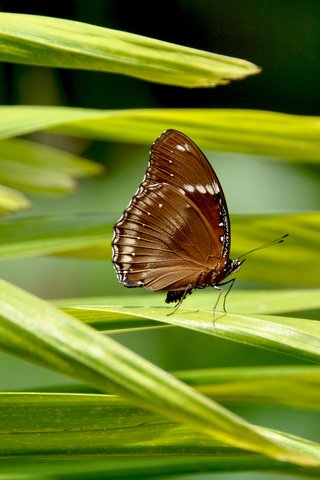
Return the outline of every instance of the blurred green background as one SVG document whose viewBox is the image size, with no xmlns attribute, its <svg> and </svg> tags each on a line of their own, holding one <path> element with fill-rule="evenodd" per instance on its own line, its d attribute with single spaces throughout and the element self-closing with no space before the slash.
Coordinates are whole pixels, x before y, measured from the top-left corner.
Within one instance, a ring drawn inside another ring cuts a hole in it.
<svg viewBox="0 0 320 480">
<path fill-rule="evenodd" d="M 62 105 L 104 109 L 174 107 L 211 107 L 261 109 L 304 115 L 319 115 L 320 107 L 319 83 L 320 5 L 318 1 L 267 1 L 168 0 L 149 2 L 109 0 L 55 2 L 11 1 L 0 1 L 0 11 L 28 13 L 66 18 L 131 32 L 252 61 L 264 69 L 260 75 L 214 89 L 185 89 L 149 83 L 122 76 L 93 72 L 53 69 L 4 64 L 0 65 L 0 100 L 2 104 Z M 211 152 L 206 152 L 222 183 L 231 213 L 277 213 L 314 211 L 320 209 L 320 172 L 317 166 L 299 166 L 260 157 Z M 81 181 L 78 190 L 66 197 L 38 197 L 32 194 L 33 210 L 19 215 L 71 212 L 104 212 L 120 216 L 143 177 L 147 162 L 149 146 L 97 142 L 38 133 L 32 139 L 68 150 L 106 165 L 106 176 Z M 172 328 L 161 331 L 141 332 L 117 335 L 118 340 L 165 369 L 171 370 L 208 367 L 297 363 L 303 362 L 270 352 L 205 336 L 192 332 Z M 79 260 L 53 257 L 1 262 L 1 277 L 44 298 L 57 298 L 85 296 L 129 295 L 138 293 L 118 285 L 110 260 L 100 261 Z M 233 409 L 253 422 L 301 435 L 319 441 L 319 416 L 315 422 L 315 414 L 272 408 L 265 409 L 251 407 Z M 27 389 L 71 381 L 59 375 L 2 354 L 0 358 L 0 390 Z M 246 288 L 240 273 L 234 289 Z M 270 478 L 270 475 L 246 474 L 245 478 Z M 240 479 L 245 477 L 241 474 L 227 477 Z M 164 302 L 164 295 L 159 295 L 159 303 Z M 257 289 L 262 285 L 249 285 Z M 138 290 L 143 295 L 151 293 Z"/>
</svg>

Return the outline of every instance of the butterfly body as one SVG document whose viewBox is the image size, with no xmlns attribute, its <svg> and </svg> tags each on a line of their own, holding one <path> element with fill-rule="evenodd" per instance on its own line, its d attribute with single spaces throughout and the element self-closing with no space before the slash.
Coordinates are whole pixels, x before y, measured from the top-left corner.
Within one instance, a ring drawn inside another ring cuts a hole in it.
<svg viewBox="0 0 320 480">
<path fill-rule="evenodd" d="M 229 259 L 230 245 L 230 224 L 226 201 L 221 186 L 215 173 L 205 156 L 192 140 L 182 133 L 175 130 L 167 130 L 156 140 L 151 149 L 148 168 L 144 179 L 129 205 L 115 226 L 113 241 L 113 261 L 119 281 L 127 287 L 144 287 L 152 291 L 167 291 L 166 303 L 181 301 L 196 288 L 216 287 L 231 273 L 239 269 L 242 261 Z"/>
</svg>

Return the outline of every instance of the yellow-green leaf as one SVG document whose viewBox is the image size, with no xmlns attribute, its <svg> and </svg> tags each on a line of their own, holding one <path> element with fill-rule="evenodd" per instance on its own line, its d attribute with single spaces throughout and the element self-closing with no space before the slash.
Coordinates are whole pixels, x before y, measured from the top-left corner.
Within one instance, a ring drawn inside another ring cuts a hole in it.
<svg viewBox="0 0 320 480">
<path fill-rule="evenodd" d="M 0 181 L 5 184 L 11 187 L 19 188 L 26 191 L 39 191 L 43 193 L 62 193 L 67 192 L 73 189 L 75 185 L 75 178 L 80 177 L 95 175 L 102 172 L 103 168 L 99 165 L 70 153 L 65 151 L 28 141 L 19 139 L 7 140 L 0 142 Z"/>
<path fill-rule="evenodd" d="M 320 363 L 320 325 L 318 321 L 295 317 L 285 317 L 273 315 L 262 315 L 251 313 L 231 313 L 213 312 L 213 307 L 205 309 L 205 305 L 201 305 L 199 297 L 191 306 L 185 299 L 183 306 L 173 314 L 172 307 L 166 307 L 159 305 L 144 306 L 133 305 L 139 301 L 134 302 L 131 296 L 120 298 L 118 304 L 111 305 L 105 304 L 87 305 L 79 303 L 72 307 L 68 304 L 67 311 L 71 314 L 93 324 L 97 328 L 109 331 L 108 318 L 111 322 L 110 330 L 121 330 L 121 321 L 126 322 L 124 328 L 128 328 L 129 317 L 132 317 L 131 328 L 147 326 L 140 323 L 141 319 L 164 323 L 164 324 L 178 326 L 203 333 L 279 352 L 313 362 Z M 259 300 L 259 291 L 251 293 Z M 140 320 L 135 324 L 135 317 Z M 143 304 L 143 297 L 139 302 Z M 307 308 L 307 301 L 304 302 Z M 98 315 L 94 316 L 97 310 Z"/>
<path fill-rule="evenodd" d="M 320 117 L 310 117 L 255 110 L 213 109 L 147 109 L 125 110 L 98 110 L 62 107 L 14 106 L 1 106 L 0 111 L 0 139 L 48 129 L 65 134 L 102 140 L 128 142 L 149 145 L 166 129 L 171 128 L 181 130 L 195 140 L 202 149 L 210 149 L 220 151 L 245 153 L 268 156 L 302 162 L 320 163 Z"/>
<path fill-rule="evenodd" d="M 320 213 L 309 213 L 307 214 L 268 215 L 232 215 L 231 221 L 232 227 L 232 254 L 233 258 L 280 236 L 285 233 L 291 234 L 283 244 L 259 251 L 249 256 L 247 260 L 237 275 L 240 279 L 254 280 L 275 285 L 297 286 L 320 286 L 320 257 L 318 241 L 320 233 Z M 99 258 L 104 260 L 111 256 L 111 242 L 113 225 L 117 217 L 105 215 L 58 215 L 45 217 L 34 217 L 7 220 L 0 224 L 0 259 L 62 253 L 66 255 L 87 258 Z"/>
<path fill-rule="evenodd" d="M 30 207 L 30 203 L 26 197 L 21 193 L 13 189 L 3 185 L 0 185 L 0 215 L 7 213 L 11 213 L 26 209 Z"/>
<path fill-rule="evenodd" d="M 40 456 L 87 456 L 102 455 L 106 456 L 119 455 L 170 455 L 208 455 L 212 456 L 237 454 L 244 456 L 250 454 L 209 437 L 200 432 L 186 426 L 181 426 L 159 415 L 135 406 L 116 396 L 97 394 L 82 394 L 0 393 L 0 433 L 2 440 L 0 444 L 0 457 L 25 455 L 31 458 Z M 320 446 L 315 443 L 267 429 L 259 428 L 262 434 L 273 436 L 279 439 L 298 452 L 303 450 L 316 460 L 320 460 Z"/>
<path fill-rule="evenodd" d="M 5 61 L 35 65 L 93 70 L 123 74 L 154 82 L 187 87 L 211 87 L 258 73 L 260 69 L 252 63 L 243 60 L 207 52 L 170 43 L 138 35 L 63 19 L 21 14 L 0 13 L 0 60 Z"/>
<path fill-rule="evenodd" d="M 250 424 L 139 356 L 112 339 L 103 335 L 46 302 L 0 279 L 0 337 L 1 347 L 23 357 L 63 372 L 88 383 L 103 391 L 111 390 L 124 395 L 145 407 L 225 443 L 264 454 L 271 457 L 304 465 L 320 465 L 318 457 L 306 450 L 301 453 L 295 446 L 290 445 L 284 437 L 274 432 L 267 432 L 260 428 Z"/>
</svg>

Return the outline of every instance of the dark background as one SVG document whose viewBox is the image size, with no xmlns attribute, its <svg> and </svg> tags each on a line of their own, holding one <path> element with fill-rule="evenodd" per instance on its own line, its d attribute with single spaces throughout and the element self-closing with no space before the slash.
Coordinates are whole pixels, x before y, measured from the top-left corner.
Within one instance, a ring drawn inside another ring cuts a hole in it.
<svg viewBox="0 0 320 480">
<path fill-rule="evenodd" d="M 51 16 L 75 20 L 127 31 L 217 53 L 246 59 L 262 67 L 263 71 L 260 75 L 226 86 L 213 89 L 198 89 L 192 90 L 153 84 L 120 76 L 90 72 L 55 70 L 54 75 L 60 89 L 60 101 L 67 105 L 96 108 L 167 107 L 223 107 L 265 109 L 297 114 L 318 115 L 320 106 L 319 83 L 320 65 L 319 61 L 320 41 L 319 37 L 320 5 L 319 1 L 275 0 L 264 1 L 250 0 L 239 1 L 209 0 L 168 0 L 149 2 L 122 0 L 83 0 L 60 2 L 10 1 L 0 1 L 0 11 L 6 11 Z M 15 66 L 6 70 L 6 80 L 11 80 L 13 84 L 12 91 L 1 87 L 0 98 L 2 103 L 46 103 L 45 92 L 33 92 L 28 102 L 28 93 L 20 86 L 15 86 L 15 81 L 25 68 Z"/>
</svg>

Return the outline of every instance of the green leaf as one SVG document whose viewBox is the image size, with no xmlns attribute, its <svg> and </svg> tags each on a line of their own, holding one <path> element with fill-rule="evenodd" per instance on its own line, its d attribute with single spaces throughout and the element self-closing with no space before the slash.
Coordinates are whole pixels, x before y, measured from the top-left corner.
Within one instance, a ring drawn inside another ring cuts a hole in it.
<svg viewBox="0 0 320 480">
<path fill-rule="evenodd" d="M 270 315 L 227 313 L 216 312 L 213 316 L 212 306 L 206 311 L 203 306 L 199 308 L 187 308 L 187 301 L 173 314 L 172 307 L 151 306 L 145 307 L 135 306 L 131 296 L 121 299 L 122 305 L 129 306 L 107 305 L 78 305 L 74 307 L 68 306 L 68 312 L 74 316 L 81 318 L 84 313 L 87 323 L 92 323 L 97 328 L 105 331 L 110 314 L 112 329 L 120 329 L 121 321 L 126 321 L 124 328 L 128 328 L 128 317 L 132 317 L 131 328 L 141 327 L 140 319 L 149 319 L 166 324 L 177 326 L 219 337 L 297 357 L 312 362 L 320 362 L 320 325 L 318 321 Z M 256 295 L 258 302 L 259 294 L 257 290 Z M 134 317 L 140 320 L 136 324 Z M 95 311 L 99 313 L 95 318 Z"/>
<path fill-rule="evenodd" d="M 0 258 L 5 259 L 19 257 L 26 257 L 38 255 L 43 255 L 67 251 L 73 249 L 78 249 L 90 247 L 94 249 L 96 245 L 103 245 L 105 250 L 105 255 L 110 256 L 111 250 L 110 242 L 108 240 L 112 234 L 112 223 L 108 217 L 103 215 L 71 215 L 67 214 L 65 215 L 42 217 L 33 217 L 8 220 L 3 221 L 0 225 Z"/>
<path fill-rule="evenodd" d="M 103 330 L 109 333 L 117 333 L 128 330 L 167 327 L 171 326 L 147 318 L 150 307 L 159 308 L 164 307 L 164 295 L 160 293 L 141 297 L 140 295 L 98 297 L 67 299 L 56 300 L 54 304 L 60 307 L 80 320 L 93 326 L 99 330 Z M 251 314 L 266 314 L 299 312 L 305 310 L 320 310 L 320 289 L 266 290 L 244 290 L 238 291 L 234 289 L 228 298 L 228 311 L 233 312 Z M 186 307 L 190 310 L 212 310 L 215 299 L 212 292 L 208 291 L 198 292 L 186 298 L 182 308 Z M 145 316 L 137 317 L 127 316 L 119 312 L 111 311 L 110 307 L 118 306 L 134 308 L 143 308 L 142 303 L 145 309 Z"/>
<path fill-rule="evenodd" d="M 17 191 L 7 187 L 3 185 L 0 185 L 0 215 L 7 213 L 13 213 L 30 207 L 30 203 L 25 196 L 21 193 Z"/>
<path fill-rule="evenodd" d="M 64 124 L 62 128 L 58 127 L 56 130 L 66 134 L 77 135 L 104 140 L 128 141 L 132 143 L 140 143 L 149 145 L 162 132 L 168 128 L 174 128 L 188 134 L 202 149 L 270 156 L 293 161 L 319 163 L 320 129 L 319 117 L 310 117 L 255 110 L 223 109 L 153 109 L 143 110 L 137 109 L 118 112 L 114 115 L 110 111 L 108 116 L 92 119 L 89 123 L 85 119 L 74 123 Z M 110 114 L 113 118 L 110 126 Z"/>
<path fill-rule="evenodd" d="M 127 142 L 149 145 L 167 128 L 174 128 L 183 131 L 197 142 L 202 149 L 270 156 L 293 161 L 319 163 L 320 159 L 320 124 L 319 117 L 310 117 L 255 110 L 211 109 L 166 109 L 100 110 L 60 107 L 18 106 L 1 106 L 0 111 L 0 139 L 48 129 L 60 133 L 102 140 Z"/>
<path fill-rule="evenodd" d="M 21 189 L 27 191 L 39 191 L 43 193 L 64 193 L 73 190 L 75 186 L 75 177 L 82 177 L 91 175 L 95 175 L 102 172 L 103 168 L 99 165 L 67 152 L 50 147 L 34 143 L 29 141 L 28 140 L 8 140 L 0 142 L 0 182 L 12 187 Z"/>
<path fill-rule="evenodd" d="M 218 402 L 225 404 L 251 404 L 265 407 L 270 405 L 283 406 L 291 408 L 318 411 L 320 407 L 320 366 L 291 365 L 280 366 L 237 367 L 219 368 L 210 368 L 173 372 L 173 375 L 202 393 Z M 36 392 L 57 393 L 99 393 L 93 388 L 83 384 L 74 384 L 53 385 L 35 389 Z"/>
<path fill-rule="evenodd" d="M 236 447 L 251 450 L 281 460 L 304 465 L 320 465 L 320 460 L 316 449 L 310 452 L 307 448 L 300 449 L 292 442 L 288 442 L 286 436 L 265 430 L 250 424 L 170 375 L 111 339 L 101 334 L 51 305 L 0 279 L 0 313 L 3 317 L 0 324 L 0 336 L 1 348 L 55 369 L 82 380 L 103 391 L 110 390 L 122 394 L 142 406 L 195 429 L 199 432 Z"/>
<path fill-rule="evenodd" d="M 255 279 L 264 282 L 270 282 L 283 286 L 320 286 L 320 252 L 319 248 L 320 228 L 320 213 L 307 213 L 280 215 L 260 215 L 232 216 L 233 238 L 232 242 L 234 254 L 236 256 L 264 244 L 266 240 L 265 232 L 268 232 L 268 241 L 279 237 L 283 233 L 289 233 L 289 236 L 282 245 L 255 252 L 252 256 L 250 255 L 246 263 L 239 273 L 239 278 L 250 279 L 254 275 Z"/>
<path fill-rule="evenodd" d="M 20 14 L 0 13 L 0 60 L 5 61 L 35 65 L 93 70 L 123 74 L 154 82 L 185 87 L 211 87 L 254 74 L 259 73 L 260 69 L 251 63 L 243 60 L 211 53 L 125 32 L 62 19 Z"/>
<path fill-rule="evenodd" d="M 58 125 L 63 124 L 81 119 L 99 118 L 99 111 L 86 109 L 62 107 L 24 106 L 0 106 L 0 139 L 5 139 L 34 132 Z"/>
<path fill-rule="evenodd" d="M 232 215 L 232 257 L 236 256 L 276 238 L 285 232 L 290 234 L 284 244 L 256 252 L 250 256 L 238 274 L 239 278 L 271 285 L 314 286 L 320 286 L 320 255 L 318 245 L 318 239 L 320 235 L 320 213 L 309 213 L 307 214 L 268 215 Z M 113 225 L 117 217 L 98 215 L 62 215 L 46 217 L 34 217 L 7 220 L 0 225 L 0 259 L 62 253 L 69 256 L 106 259 L 111 256 L 111 242 Z"/>
<path fill-rule="evenodd" d="M 0 432 L 2 441 L 0 447 L 0 457 L 17 456 L 84 456 L 102 455 L 106 456 L 119 455 L 201 455 L 231 455 L 237 452 L 242 458 L 249 454 L 206 436 L 201 432 L 169 421 L 163 417 L 132 405 L 115 396 L 96 394 L 72 394 L 0 393 Z M 302 439 L 259 427 L 261 434 L 280 439 L 295 450 L 300 450 L 320 461 L 320 445 Z"/>
<path fill-rule="evenodd" d="M 265 290 L 261 289 L 257 290 L 237 290 L 234 288 L 228 297 L 227 302 L 229 312 L 261 314 L 287 313 L 298 312 L 306 310 L 320 310 L 320 289 L 293 289 Z M 194 296 L 188 298 L 188 307 L 199 307 L 200 303 L 203 309 L 211 309 L 213 304 L 212 292 L 208 291 L 201 293 L 201 299 Z M 115 303 L 119 305 L 119 298 L 115 297 Z"/>
<path fill-rule="evenodd" d="M 279 405 L 288 407 L 315 410 L 320 410 L 320 368 L 315 366 L 306 366 L 292 365 L 294 366 L 240 367 L 183 371 L 174 373 L 178 378 L 204 394 L 222 403 L 231 403 L 269 405 Z"/>
<path fill-rule="evenodd" d="M 184 475 L 193 475 L 192 478 L 202 478 L 203 474 L 233 472 L 252 472 L 263 471 L 270 472 L 271 476 L 274 472 L 287 473 L 298 477 L 300 476 L 318 479 L 320 474 L 319 468 L 303 468 L 281 463 L 271 459 L 251 454 L 241 454 L 237 451 L 234 453 L 213 455 L 167 456 L 149 457 L 143 456 L 128 456 L 124 457 L 85 459 L 81 458 L 71 459 L 45 459 L 39 458 L 30 460 L 25 458 L 1 460 L 0 480 L 28 480 L 32 479 L 65 480 L 90 480 L 147 479 L 180 478 Z"/>
</svg>

